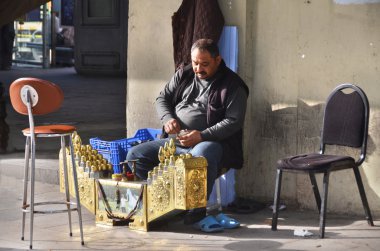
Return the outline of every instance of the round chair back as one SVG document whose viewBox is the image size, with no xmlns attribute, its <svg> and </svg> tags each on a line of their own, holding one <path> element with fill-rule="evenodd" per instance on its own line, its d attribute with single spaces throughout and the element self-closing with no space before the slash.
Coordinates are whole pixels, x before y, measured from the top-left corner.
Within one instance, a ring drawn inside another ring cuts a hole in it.
<svg viewBox="0 0 380 251">
<path fill-rule="evenodd" d="M 24 115 L 28 115 L 27 107 L 25 101 L 25 96 L 28 89 L 31 95 L 32 111 L 33 115 L 42 115 L 50 113 L 55 111 L 59 109 L 63 101 L 64 96 L 63 92 L 60 87 L 55 84 L 45 80 L 34 78 L 19 78 L 12 83 L 10 87 L 10 95 L 11 103 L 14 109 L 19 113 Z"/>
</svg>

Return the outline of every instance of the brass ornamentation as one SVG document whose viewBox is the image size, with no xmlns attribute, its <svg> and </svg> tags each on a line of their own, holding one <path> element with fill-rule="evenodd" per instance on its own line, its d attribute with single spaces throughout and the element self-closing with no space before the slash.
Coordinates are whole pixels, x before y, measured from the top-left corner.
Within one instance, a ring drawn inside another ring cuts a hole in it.
<svg viewBox="0 0 380 251">
<path fill-rule="evenodd" d="M 196 208 L 201 207 L 204 199 L 206 195 L 207 187 L 205 187 L 205 183 L 204 180 L 208 177 L 204 177 L 205 173 L 200 170 L 194 169 L 196 170 L 193 170 L 189 171 L 189 184 L 187 187 L 189 207 L 192 208 Z"/>
<path fill-rule="evenodd" d="M 185 177 L 184 170 L 178 168 L 176 173 L 175 176 L 175 182 L 176 180 L 175 186 L 176 206 L 182 209 L 186 209 L 185 205 L 186 199 L 185 179 Z"/>
<path fill-rule="evenodd" d="M 81 202 L 86 208 L 95 215 L 96 224 L 114 225 L 119 224 L 114 218 L 110 218 L 104 207 L 104 199 L 110 205 L 113 215 L 122 219 L 128 216 L 132 209 L 136 204 L 141 193 L 141 203 L 131 218 L 132 222 L 128 223 L 131 229 L 148 231 L 149 223 L 167 214 L 181 210 L 203 207 L 207 205 L 207 160 L 203 157 L 193 157 L 188 154 L 179 156 L 175 154 L 176 150 L 173 138 L 159 150 L 158 155 L 160 162 L 159 166 L 155 167 L 148 175 L 147 181 L 119 181 L 111 180 L 112 165 L 105 159 L 94 149 L 89 145 L 83 145 L 80 136 L 75 133 L 72 138 L 74 146 L 75 158 L 78 176 L 79 194 Z M 67 148 L 65 153 L 67 158 L 70 194 L 74 196 L 71 158 L 69 149 Z M 64 193 L 65 189 L 63 168 L 63 154 L 61 151 L 59 155 L 60 161 L 60 191 Z M 97 181 L 106 193 L 104 198 L 100 198 L 97 185 Z M 116 191 L 119 191 L 119 198 L 115 198 Z M 123 210 L 126 202 L 128 206 Z"/>
</svg>

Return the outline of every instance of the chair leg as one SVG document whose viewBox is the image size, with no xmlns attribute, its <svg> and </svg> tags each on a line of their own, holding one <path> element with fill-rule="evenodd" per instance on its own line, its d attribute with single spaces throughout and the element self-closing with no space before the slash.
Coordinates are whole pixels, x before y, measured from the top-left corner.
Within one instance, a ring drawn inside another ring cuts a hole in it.
<svg viewBox="0 0 380 251">
<path fill-rule="evenodd" d="M 326 211 L 327 207 L 328 189 L 329 182 L 329 178 L 330 172 L 325 172 L 323 178 L 323 195 L 321 203 L 320 220 L 319 224 L 320 230 L 319 229 L 320 234 L 320 238 L 324 238 L 325 230 Z"/>
<path fill-rule="evenodd" d="M 35 137 L 33 134 L 31 137 L 31 179 L 30 184 L 31 182 L 30 205 L 30 249 L 32 249 L 33 235 L 34 213 L 34 196 L 35 190 L 34 192 L 35 184 L 35 156 L 36 142 Z"/>
<path fill-rule="evenodd" d="M 364 188 L 360 173 L 358 167 L 353 168 L 353 169 L 358 187 L 362 202 L 364 208 L 367 221 L 370 226 L 374 226 L 373 219 L 370 210 L 368 202 Z"/>
<path fill-rule="evenodd" d="M 22 233 L 21 240 L 24 240 L 25 227 L 26 211 L 28 206 L 27 205 L 28 188 L 29 172 L 30 152 L 30 137 L 27 136 L 26 138 L 25 151 L 25 160 L 24 175 L 23 194 L 22 213 Z"/>
<path fill-rule="evenodd" d="M 81 238 L 81 244 L 84 245 L 83 230 L 82 218 L 81 209 L 80 196 L 78 188 L 78 183 L 76 166 L 74 154 L 75 154 L 74 151 L 72 139 L 71 135 L 70 134 L 69 139 L 70 151 L 72 164 L 74 185 L 76 198 L 77 204 L 77 209 L 79 221 L 80 234 Z"/>
<path fill-rule="evenodd" d="M 61 136 L 61 147 L 63 163 L 63 167 L 64 175 L 66 203 L 68 213 L 69 227 L 69 235 L 72 236 L 72 227 L 71 212 L 70 197 L 69 188 L 68 171 L 66 153 L 66 149 L 65 136 Z"/>
<path fill-rule="evenodd" d="M 221 213 L 222 212 L 222 208 L 221 195 L 221 191 L 220 180 L 221 176 L 219 177 L 215 180 L 215 185 L 216 191 L 217 201 L 218 209 Z"/>
<path fill-rule="evenodd" d="M 276 182 L 274 198 L 273 211 L 272 221 L 272 225 L 271 229 L 274 231 L 278 230 L 277 229 L 277 222 L 278 218 L 279 204 L 281 189 L 282 171 L 283 170 L 277 169 Z"/>
<path fill-rule="evenodd" d="M 312 185 L 312 187 L 316 201 L 319 213 L 321 213 L 321 199 L 318 187 L 316 180 L 315 175 L 314 173 L 309 173 L 310 180 Z"/>
</svg>

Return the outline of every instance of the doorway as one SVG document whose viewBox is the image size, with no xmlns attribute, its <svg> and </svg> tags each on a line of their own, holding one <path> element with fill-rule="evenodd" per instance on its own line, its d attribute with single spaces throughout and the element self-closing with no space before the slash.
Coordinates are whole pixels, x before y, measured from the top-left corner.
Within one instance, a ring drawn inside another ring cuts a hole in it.
<svg viewBox="0 0 380 251">
<path fill-rule="evenodd" d="M 46 68 L 53 66 L 74 66 L 74 8 L 75 0 L 53 0 L 27 13 L 14 22 L 15 31 L 16 35 L 14 43 L 13 57 L 13 63 L 18 66 L 30 66 Z"/>
</svg>

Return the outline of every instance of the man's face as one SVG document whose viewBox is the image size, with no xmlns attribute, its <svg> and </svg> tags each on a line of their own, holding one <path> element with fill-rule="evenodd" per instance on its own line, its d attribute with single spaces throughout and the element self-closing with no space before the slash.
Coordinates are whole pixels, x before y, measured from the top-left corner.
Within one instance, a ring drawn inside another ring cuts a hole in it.
<svg viewBox="0 0 380 251">
<path fill-rule="evenodd" d="M 216 72 L 221 61 L 221 57 L 219 55 L 215 58 L 212 57 L 210 53 L 206 50 L 202 51 L 197 48 L 191 53 L 192 63 L 192 67 L 196 75 L 199 79 L 206 79 L 212 77 Z"/>
</svg>

